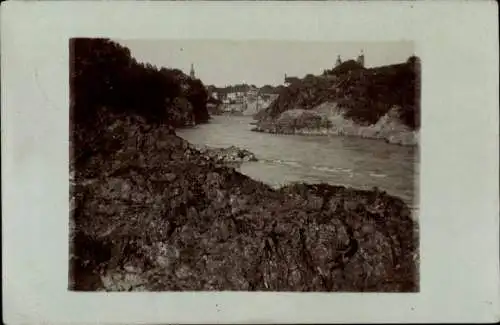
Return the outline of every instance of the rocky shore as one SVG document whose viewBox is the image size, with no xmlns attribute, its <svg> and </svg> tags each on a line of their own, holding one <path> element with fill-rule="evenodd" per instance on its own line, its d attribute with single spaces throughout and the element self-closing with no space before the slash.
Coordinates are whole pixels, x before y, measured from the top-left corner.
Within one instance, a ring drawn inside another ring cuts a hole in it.
<svg viewBox="0 0 500 325">
<path fill-rule="evenodd" d="M 325 103 L 312 110 L 306 110 L 298 109 L 286 111 L 275 118 L 267 118 L 256 122 L 252 131 L 279 134 L 292 134 L 321 136 L 348 136 L 382 140 L 388 143 L 406 146 L 416 146 L 419 142 L 419 131 L 411 129 L 400 122 L 396 107 L 391 110 L 376 123 L 371 125 L 362 125 L 346 118 L 334 103 Z M 329 108 L 326 112 L 325 113 L 325 108 Z"/>
<path fill-rule="evenodd" d="M 341 128 L 337 129 L 325 128 L 303 128 L 281 129 L 274 124 L 268 124 L 265 126 L 259 125 L 251 129 L 250 131 L 267 133 L 293 135 L 316 136 L 336 136 L 359 137 L 361 138 L 383 140 L 387 143 L 404 146 L 417 146 L 419 142 L 419 132 L 412 131 L 404 132 L 396 132 L 389 135 L 380 134 L 376 132 L 371 132 L 361 127 L 359 128 Z"/>
<path fill-rule="evenodd" d="M 70 289 L 83 291 L 94 290 L 116 291 L 213 290 L 292 291 L 414 292 L 419 290 L 418 226 L 411 219 L 408 207 L 399 199 L 378 190 L 362 191 L 339 186 L 295 184 L 276 190 L 218 162 L 228 159 L 252 159 L 252 154 L 232 148 L 213 151 L 198 150 L 175 134 L 170 127 L 150 125 L 140 118 L 112 119 L 113 152 L 106 156 L 94 155 L 83 168 L 75 170 L 72 191 L 72 220 L 70 230 Z"/>
</svg>

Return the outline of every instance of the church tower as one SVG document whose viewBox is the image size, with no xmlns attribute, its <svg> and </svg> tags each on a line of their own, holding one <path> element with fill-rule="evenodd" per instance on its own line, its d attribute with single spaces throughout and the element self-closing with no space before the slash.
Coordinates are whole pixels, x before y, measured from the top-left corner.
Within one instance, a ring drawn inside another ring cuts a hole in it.
<svg viewBox="0 0 500 325">
<path fill-rule="evenodd" d="M 191 64 L 190 77 L 193 79 L 195 79 L 195 73 L 194 66 L 195 65 Z"/>
<path fill-rule="evenodd" d="M 338 55 L 337 58 L 336 64 L 335 65 L 336 67 L 340 65 L 342 63 L 340 55 Z"/>
<path fill-rule="evenodd" d="M 357 59 L 357 61 L 360 65 L 364 67 L 365 61 L 364 53 L 362 49 L 360 53 L 360 54 Z"/>
</svg>

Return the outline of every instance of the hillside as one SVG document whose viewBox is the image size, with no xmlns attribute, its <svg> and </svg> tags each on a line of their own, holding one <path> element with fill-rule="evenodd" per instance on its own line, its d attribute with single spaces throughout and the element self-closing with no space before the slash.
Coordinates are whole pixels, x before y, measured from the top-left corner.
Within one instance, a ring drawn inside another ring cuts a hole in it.
<svg viewBox="0 0 500 325">
<path fill-rule="evenodd" d="M 358 65 L 353 61 L 347 61 L 330 71 L 326 71 L 320 76 L 309 75 L 281 91 L 279 97 L 265 110 L 260 112 L 255 117 L 259 122 L 260 130 L 268 131 L 272 128 L 267 125 L 271 125 L 274 129 L 275 123 L 281 114 L 289 110 L 315 110 L 326 103 L 331 103 L 340 111 L 347 120 L 351 120 L 361 127 L 365 127 L 377 124 L 381 118 L 389 114 L 396 117 L 400 123 L 410 131 L 414 131 L 420 129 L 420 62 L 418 58 L 412 57 L 405 63 L 366 69 Z"/>
<path fill-rule="evenodd" d="M 152 67 L 139 65 L 129 57 L 127 49 L 105 40 L 78 40 L 72 55 L 79 58 L 71 78 L 73 131 L 70 141 L 74 150 L 85 153 L 86 159 L 73 160 L 74 175 L 71 179 L 70 260 L 70 289 L 83 291 L 96 290 L 119 291 L 210 290 L 289 291 L 357 291 L 418 292 L 418 229 L 403 201 L 378 190 L 364 191 L 346 188 L 342 186 L 295 184 L 277 190 L 241 174 L 218 159 L 198 150 L 175 134 L 178 112 L 175 100 L 186 100 L 194 107 L 196 121 L 204 116 L 201 104 L 208 96 L 198 97 L 192 88 L 178 90 L 187 84 L 175 78 L 165 78 L 165 74 Z"/>
<path fill-rule="evenodd" d="M 71 107 L 70 111 L 72 142 L 72 158 L 75 164 L 85 163 L 87 159 L 95 153 L 95 148 L 100 147 L 100 142 L 103 138 L 100 132 L 103 126 L 107 125 L 110 113 L 124 113 L 143 116 L 150 123 L 156 124 L 160 121 L 166 121 L 173 127 L 177 127 L 207 122 L 209 118 L 206 104 L 208 95 L 204 85 L 200 80 L 191 78 L 178 69 L 158 68 L 154 66 L 137 62 L 130 54 L 130 50 L 108 39 L 77 39 L 72 40 L 70 45 Z"/>
</svg>

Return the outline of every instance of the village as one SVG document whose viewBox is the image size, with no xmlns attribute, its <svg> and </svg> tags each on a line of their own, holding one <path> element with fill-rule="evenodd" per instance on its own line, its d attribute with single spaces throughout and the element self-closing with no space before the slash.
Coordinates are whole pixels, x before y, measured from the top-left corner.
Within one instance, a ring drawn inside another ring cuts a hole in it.
<svg viewBox="0 0 500 325">
<path fill-rule="evenodd" d="M 264 94 L 260 93 L 258 88 L 254 87 L 250 87 L 247 91 L 239 91 L 226 93 L 218 92 L 213 92 L 207 106 L 210 112 L 216 113 L 216 110 L 222 114 L 241 115 L 253 115 L 263 109 L 265 109 L 271 104 L 273 100 L 277 98 L 279 94 Z"/>
</svg>

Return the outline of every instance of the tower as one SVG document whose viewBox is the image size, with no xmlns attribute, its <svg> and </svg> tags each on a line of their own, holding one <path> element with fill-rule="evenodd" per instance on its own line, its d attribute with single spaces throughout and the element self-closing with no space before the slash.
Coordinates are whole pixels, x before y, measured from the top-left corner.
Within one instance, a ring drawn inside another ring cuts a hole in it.
<svg viewBox="0 0 500 325">
<path fill-rule="evenodd" d="M 364 67 L 364 53 L 362 49 L 360 53 L 360 54 L 357 59 L 357 61 L 360 65 Z"/>
<path fill-rule="evenodd" d="M 191 64 L 190 77 L 193 79 L 195 79 L 195 73 L 194 66 L 195 65 Z"/>
<path fill-rule="evenodd" d="M 338 54 L 337 59 L 335 66 L 338 66 L 342 63 L 340 55 L 339 56 Z"/>
</svg>

